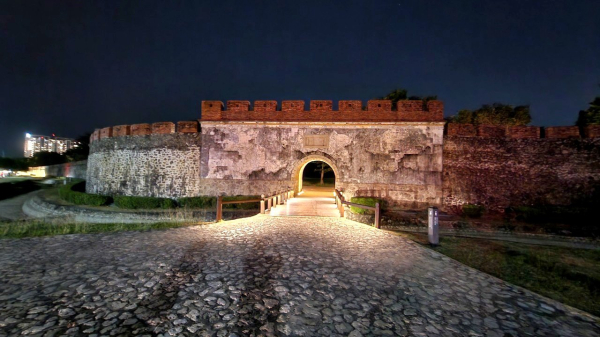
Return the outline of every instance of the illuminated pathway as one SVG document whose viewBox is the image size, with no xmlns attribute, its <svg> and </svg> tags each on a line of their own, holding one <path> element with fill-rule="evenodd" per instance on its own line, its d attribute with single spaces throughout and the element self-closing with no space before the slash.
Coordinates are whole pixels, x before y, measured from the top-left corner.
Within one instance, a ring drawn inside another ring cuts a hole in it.
<svg viewBox="0 0 600 337">
<path fill-rule="evenodd" d="M 296 197 L 288 200 L 288 202 L 284 205 L 279 205 L 271 210 L 270 215 L 273 216 L 310 216 L 333 217 L 339 217 L 340 215 L 335 203 L 335 199 L 333 195 L 333 188 L 305 187 L 301 193 Z"/>
<path fill-rule="evenodd" d="M 338 218 L 294 217 L 261 216 L 209 225 L 158 231 L 86 235 L 73 235 L 15 240 L 0 240 L 0 336 L 32 335 L 37 336 L 88 335 L 239 336 L 258 335 L 321 336 L 361 336 L 384 335 L 437 336 L 598 336 L 600 329 L 597 319 L 507 284 L 404 239 L 374 228 Z"/>
</svg>

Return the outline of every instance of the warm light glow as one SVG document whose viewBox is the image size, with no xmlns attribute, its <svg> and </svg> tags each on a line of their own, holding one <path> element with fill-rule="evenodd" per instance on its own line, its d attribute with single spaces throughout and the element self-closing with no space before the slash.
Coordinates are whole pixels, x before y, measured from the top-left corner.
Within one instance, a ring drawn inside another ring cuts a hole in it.
<svg viewBox="0 0 600 337">
<path fill-rule="evenodd" d="M 31 134 L 29 133 L 27 133 L 25 134 L 26 138 L 31 138 Z"/>
</svg>

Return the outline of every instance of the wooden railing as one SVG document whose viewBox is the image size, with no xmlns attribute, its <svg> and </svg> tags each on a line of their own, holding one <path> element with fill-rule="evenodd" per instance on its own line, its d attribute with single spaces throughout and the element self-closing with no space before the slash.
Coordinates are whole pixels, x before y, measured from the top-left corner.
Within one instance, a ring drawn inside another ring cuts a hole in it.
<svg viewBox="0 0 600 337">
<path fill-rule="evenodd" d="M 375 204 L 375 207 L 363 205 L 346 201 L 344 197 L 338 189 L 335 189 L 335 194 L 336 204 L 340 213 L 340 217 L 344 217 L 344 205 L 352 206 L 364 209 L 373 210 L 375 213 L 375 227 L 379 229 L 380 227 L 380 204 L 378 203 Z"/>
<path fill-rule="evenodd" d="M 268 196 L 262 195 L 260 199 L 235 200 L 227 201 L 223 201 L 223 196 L 217 196 L 217 201 L 216 222 L 222 221 L 222 210 L 224 204 L 232 204 L 245 203 L 260 202 L 260 213 L 265 215 L 265 211 L 270 211 L 272 207 L 276 207 L 278 205 L 282 205 L 287 203 L 287 200 L 294 197 L 294 193 L 295 192 L 292 190 L 281 192 Z"/>
</svg>

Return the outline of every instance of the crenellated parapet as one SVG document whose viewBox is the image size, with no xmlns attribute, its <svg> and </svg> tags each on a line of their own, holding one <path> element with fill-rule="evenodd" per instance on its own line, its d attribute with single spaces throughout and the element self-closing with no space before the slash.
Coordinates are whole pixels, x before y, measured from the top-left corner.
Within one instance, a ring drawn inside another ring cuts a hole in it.
<svg viewBox="0 0 600 337">
<path fill-rule="evenodd" d="M 600 125 L 587 126 L 582 129 L 576 126 L 563 126 L 547 127 L 525 126 L 508 126 L 486 125 L 479 125 L 455 123 L 449 123 L 447 126 L 447 136 L 470 137 L 497 138 L 528 139 L 545 138 L 545 139 L 592 138 L 600 138 Z"/>
<path fill-rule="evenodd" d="M 426 101 L 414 100 L 400 101 L 394 106 L 390 100 L 368 100 L 365 110 L 361 100 L 343 100 L 338 102 L 338 111 L 333 111 L 333 100 L 311 100 L 307 110 L 304 100 L 283 100 L 279 110 L 277 102 L 272 100 L 264 101 L 255 101 L 253 105 L 248 101 L 232 100 L 225 105 L 220 101 L 202 101 L 202 116 L 201 121 L 264 121 L 315 122 L 442 122 L 444 110 L 442 101 Z"/>
<path fill-rule="evenodd" d="M 128 136 L 140 136 L 156 134 L 190 133 L 199 133 L 199 125 L 198 121 L 180 121 L 176 123 L 170 122 L 144 123 L 128 125 L 120 125 L 98 129 L 93 132 L 90 137 L 90 144 L 98 140 L 108 138 Z"/>
</svg>

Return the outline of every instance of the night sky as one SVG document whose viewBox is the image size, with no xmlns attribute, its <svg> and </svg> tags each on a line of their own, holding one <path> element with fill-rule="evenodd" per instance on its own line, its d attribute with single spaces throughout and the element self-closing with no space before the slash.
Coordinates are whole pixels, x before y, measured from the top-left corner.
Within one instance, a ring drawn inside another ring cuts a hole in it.
<svg viewBox="0 0 600 337">
<path fill-rule="evenodd" d="M 150 1 L 38 1 L 0 0 L 0 155 L 21 156 L 24 132 L 74 137 L 101 127 L 123 124 L 198 119 L 202 100 L 250 100 L 321 99 L 339 100 L 352 99 L 368 100 L 383 95 L 396 88 L 407 88 L 410 95 L 436 95 L 445 102 L 446 115 L 452 115 L 461 109 L 475 109 L 485 103 L 530 104 L 535 126 L 572 125 L 578 114 L 600 91 L 600 0 L 554 1 L 481 1 L 418 0 L 376 1 Z"/>
</svg>

